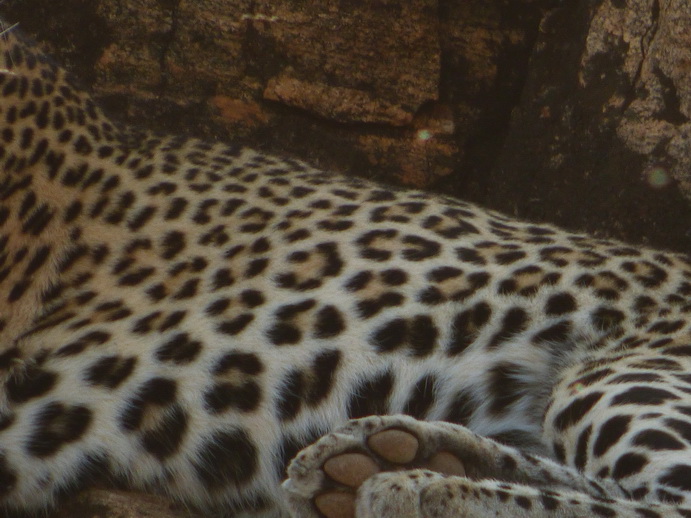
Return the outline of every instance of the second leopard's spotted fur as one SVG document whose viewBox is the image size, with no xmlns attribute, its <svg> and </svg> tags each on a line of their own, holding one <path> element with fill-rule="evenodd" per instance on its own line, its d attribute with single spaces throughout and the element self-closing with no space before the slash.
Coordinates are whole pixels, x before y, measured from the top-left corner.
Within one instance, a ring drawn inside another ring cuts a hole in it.
<svg viewBox="0 0 691 518">
<path fill-rule="evenodd" d="M 5 512 L 44 509 L 101 473 L 135 488 L 162 493 L 212 513 L 310 516 L 351 514 L 458 516 L 470 514 L 525 516 L 690 516 L 691 485 L 691 261 L 688 256 L 644 249 L 519 221 L 457 200 L 414 191 L 396 190 L 328 173 L 241 147 L 134 131 L 111 122 L 65 72 L 14 30 L 0 38 L 0 508 Z M 345 425 L 349 419 L 402 413 L 413 417 L 372 417 Z M 299 450 L 325 436 L 298 456 L 286 474 L 286 467 Z M 439 465 L 440 455 L 450 457 L 450 473 Z"/>
</svg>

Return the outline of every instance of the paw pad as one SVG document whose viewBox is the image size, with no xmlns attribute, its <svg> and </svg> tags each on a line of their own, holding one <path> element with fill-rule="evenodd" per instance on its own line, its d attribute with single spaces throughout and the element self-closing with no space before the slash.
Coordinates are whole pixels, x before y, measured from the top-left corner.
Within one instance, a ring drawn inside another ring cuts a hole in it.
<svg viewBox="0 0 691 518">
<path fill-rule="evenodd" d="M 324 463 L 323 470 L 331 479 L 346 486 L 353 488 L 357 488 L 366 480 L 380 471 L 379 467 L 369 456 L 359 453 L 345 453 L 333 457 L 329 459 Z"/>
<path fill-rule="evenodd" d="M 372 435 L 367 441 L 367 443 L 371 450 L 387 461 L 397 464 L 404 464 L 412 462 L 415 458 L 417 454 L 419 445 L 418 439 L 410 433 L 395 429 L 390 429 Z"/>
<path fill-rule="evenodd" d="M 325 517 L 332 518 L 353 518 L 355 515 L 355 496 L 352 494 L 332 491 L 317 495 L 314 499 L 314 504 Z"/>
<path fill-rule="evenodd" d="M 425 468 L 434 472 L 449 476 L 465 476 L 466 472 L 463 463 L 454 455 L 448 452 L 443 451 L 435 454 L 425 463 Z"/>
</svg>

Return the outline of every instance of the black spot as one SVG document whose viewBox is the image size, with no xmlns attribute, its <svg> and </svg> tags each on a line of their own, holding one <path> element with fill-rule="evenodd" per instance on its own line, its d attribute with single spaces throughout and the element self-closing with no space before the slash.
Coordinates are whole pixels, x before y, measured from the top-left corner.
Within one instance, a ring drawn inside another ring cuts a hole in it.
<svg viewBox="0 0 691 518">
<path fill-rule="evenodd" d="M 339 350 L 334 349 L 320 352 L 314 360 L 312 367 L 312 374 L 306 397 L 309 404 L 314 405 L 326 398 L 331 393 L 336 376 L 337 371 L 341 361 L 342 355 Z"/>
<path fill-rule="evenodd" d="M 267 332 L 267 337 L 273 344 L 278 346 L 285 345 L 293 345 L 299 343 L 302 337 L 302 332 L 294 325 L 288 322 L 278 322 L 271 327 Z"/>
<path fill-rule="evenodd" d="M 368 299 L 362 300 L 357 303 L 357 308 L 359 316 L 364 319 L 370 318 L 380 313 L 384 309 L 388 307 L 396 307 L 402 305 L 405 299 L 404 296 L 399 293 L 390 291 L 381 294 L 379 297 L 372 299 Z"/>
<path fill-rule="evenodd" d="M 245 290 L 241 293 L 240 297 L 244 305 L 250 308 L 258 307 L 258 306 L 262 305 L 265 301 L 264 295 L 260 291 L 256 290 Z"/>
<path fill-rule="evenodd" d="M 101 358 L 92 364 L 85 372 L 84 379 L 89 383 L 93 385 L 102 385 L 111 389 L 115 388 L 128 378 L 134 370 L 137 360 L 135 357 L 122 357 L 115 355 L 109 355 Z"/>
<path fill-rule="evenodd" d="M 558 431 L 562 431 L 571 426 L 579 422 L 592 408 L 602 397 L 604 393 L 598 392 L 593 392 L 581 398 L 574 399 L 569 405 L 556 416 L 554 423 L 555 426 Z"/>
<path fill-rule="evenodd" d="M 433 286 L 429 286 L 419 292 L 417 299 L 418 301 L 427 305 L 437 305 L 445 302 L 447 298 L 437 287 Z"/>
<path fill-rule="evenodd" d="M 37 208 L 25 222 L 22 227 L 22 232 L 31 234 L 34 236 L 39 236 L 52 220 L 55 214 L 48 206 L 44 204 Z"/>
<path fill-rule="evenodd" d="M 433 374 L 428 374 L 420 379 L 411 390 L 402 412 L 417 419 L 424 420 L 427 416 L 430 409 L 435 402 L 437 397 L 437 379 Z"/>
<path fill-rule="evenodd" d="M 303 228 L 304 229 L 299 229 L 295 231 L 285 235 L 284 238 L 287 242 L 291 243 L 303 240 L 308 238 L 312 235 L 308 230 Z"/>
<path fill-rule="evenodd" d="M 232 319 L 221 322 L 217 327 L 218 332 L 234 336 L 242 332 L 254 319 L 254 315 L 248 313 L 244 313 Z"/>
<path fill-rule="evenodd" d="M 156 426 L 144 432 L 141 438 L 141 442 L 144 449 L 159 460 L 163 460 L 174 454 L 179 450 L 188 427 L 188 417 L 185 411 L 179 405 L 175 405 L 169 409 Z"/>
<path fill-rule="evenodd" d="M 603 518 L 613 518 L 617 516 L 616 511 L 608 507 L 598 504 L 594 504 L 590 506 L 590 508 L 593 514 L 599 516 Z"/>
<path fill-rule="evenodd" d="M 7 429 L 15 423 L 16 419 L 16 415 L 13 413 L 7 412 L 9 413 L 0 413 L 0 432 Z"/>
<path fill-rule="evenodd" d="M 491 308 L 487 303 L 481 302 L 470 309 L 464 311 L 456 315 L 452 327 L 452 333 L 451 340 L 447 347 L 447 354 L 452 355 L 457 355 L 462 353 L 475 339 L 478 334 L 491 317 Z"/>
<path fill-rule="evenodd" d="M 545 510 L 550 511 L 556 510 L 560 504 L 558 500 L 553 496 L 544 492 L 540 492 L 540 501 Z"/>
<path fill-rule="evenodd" d="M 207 410 L 214 414 L 220 413 L 230 408 L 236 409 L 242 412 L 250 412 L 256 410 L 261 401 L 261 388 L 256 382 L 249 380 L 242 383 L 233 383 L 227 382 L 217 383 L 210 389 L 204 393 L 204 399 Z"/>
<path fill-rule="evenodd" d="M 288 320 L 315 307 L 316 303 L 316 299 L 309 298 L 296 303 L 283 305 L 275 310 L 275 317 L 281 320 Z"/>
<path fill-rule="evenodd" d="M 657 500 L 664 503 L 681 504 L 685 501 L 684 497 L 680 495 L 672 493 L 663 489 L 658 489 L 655 491 Z M 684 513 L 685 509 L 674 509 L 678 512 L 683 516 L 687 516 L 688 512 Z"/>
<path fill-rule="evenodd" d="M 623 454 L 616 462 L 612 473 L 612 478 L 619 480 L 638 473 L 648 464 L 648 459 L 643 455 L 636 453 L 630 453 Z"/>
<path fill-rule="evenodd" d="M 376 230 L 371 230 L 360 237 L 356 242 L 361 248 L 360 252 L 360 256 L 364 258 L 376 261 L 387 261 L 392 255 L 390 251 L 372 247 L 371 244 L 380 239 L 385 240 L 390 240 L 396 237 L 398 233 L 395 229 L 378 229 Z"/>
<path fill-rule="evenodd" d="M 431 241 L 416 235 L 408 235 L 403 238 L 403 243 L 411 246 L 411 248 L 404 248 L 402 252 L 403 257 L 407 260 L 416 262 L 438 256 L 442 246 L 438 242 Z"/>
<path fill-rule="evenodd" d="M 637 433 L 633 438 L 633 444 L 635 445 L 644 447 L 653 451 L 670 450 L 678 450 L 685 449 L 685 445 L 672 435 L 660 430 L 647 429 Z"/>
<path fill-rule="evenodd" d="M 448 266 L 442 266 L 444 267 L 439 267 L 432 270 L 427 274 L 427 278 L 432 282 L 441 283 L 447 280 L 461 276 L 463 273 L 463 271 L 457 268 Z"/>
<path fill-rule="evenodd" d="M 61 273 L 68 272 L 81 258 L 86 256 L 89 252 L 89 248 L 85 246 L 74 246 L 68 250 L 64 257 L 60 261 L 58 267 Z"/>
<path fill-rule="evenodd" d="M 160 325 L 158 329 L 161 333 L 169 329 L 174 328 L 186 317 L 186 311 L 173 311 L 166 317 Z"/>
<path fill-rule="evenodd" d="M 691 490 L 691 466 L 685 465 L 677 465 L 670 468 L 659 480 L 661 482 L 666 485 L 686 491 Z"/>
<path fill-rule="evenodd" d="M 555 344 L 562 344 L 566 343 L 570 335 L 571 329 L 571 322 L 567 321 L 560 321 L 534 335 L 531 340 L 533 344 L 539 345 L 540 344 L 546 344 L 550 345 Z"/>
<path fill-rule="evenodd" d="M 118 280 L 118 284 L 122 286 L 135 286 L 141 283 L 153 274 L 155 273 L 155 268 L 151 267 L 142 267 L 137 270 L 133 272 L 123 276 Z"/>
<path fill-rule="evenodd" d="M 269 258 L 260 258 L 250 261 L 244 275 L 246 279 L 252 278 L 260 274 L 265 270 L 269 263 Z"/>
<path fill-rule="evenodd" d="M 500 253 L 495 256 L 495 260 L 498 264 L 505 265 L 511 264 L 517 261 L 526 257 L 526 253 L 522 251 L 509 251 Z"/>
<path fill-rule="evenodd" d="M 3 497 L 11 493 L 15 487 L 17 482 L 17 475 L 16 471 L 12 469 L 6 459 L 5 455 L 0 455 L 0 497 Z"/>
<path fill-rule="evenodd" d="M 303 403 L 314 405 L 326 398 L 330 392 L 335 378 L 336 371 L 340 362 L 341 354 L 338 350 L 330 350 L 320 353 L 314 360 L 310 372 L 306 372 L 295 369 L 291 370 L 284 378 L 276 403 L 279 418 L 284 421 L 294 419 L 301 410 Z"/>
<path fill-rule="evenodd" d="M 642 518 L 663 518 L 660 514 L 656 512 L 649 509 L 643 508 L 636 508 L 635 510 L 638 516 Z M 638 489 L 633 491 L 630 493 L 634 500 L 642 500 L 644 496 L 648 493 L 648 489 L 644 487 Z M 615 0 L 611 3 L 615 4 Z M 641 493 L 645 490 L 645 494 Z"/>
<path fill-rule="evenodd" d="M 279 419 L 283 421 L 288 421 L 294 419 L 301 409 L 304 396 L 306 382 L 304 374 L 300 370 L 294 369 L 287 373 L 282 382 L 278 393 L 276 397 L 276 406 Z"/>
<path fill-rule="evenodd" d="M 592 372 L 577 379 L 572 385 L 590 386 L 599 381 L 605 378 L 613 372 L 610 368 L 605 368 Z"/>
<path fill-rule="evenodd" d="M 681 435 L 683 439 L 690 443 L 691 443 L 691 424 L 685 421 L 673 418 L 665 419 L 665 424 L 680 435 Z"/>
<path fill-rule="evenodd" d="M 670 400 L 679 400 L 680 397 L 671 392 L 660 388 L 641 386 L 634 386 L 612 398 L 610 406 L 631 404 L 640 405 L 660 405 Z"/>
<path fill-rule="evenodd" d="M 503 342 L 510 339 L 517 334 L 524 330 L 527 326 L 529 319 L 527 313 L 521 307 L 513 307 L 505 313 L 500 330 L 491 338 L 488 344 L 488 347 L 492 348 L 496 347 Z"/>
<path fill-rule="evenodd" d="M 171 200 L 169 207 L 167 211 L 164 216 L 164 220 L 173 220 L 177 219 L 181 216 L 188 204 L 187 200 L 181 197 L 176 197 Z"/>
<path fill-rule="evenodd" d="M 391 268 L 393 269 L 388 269 L 381 272 L 380 273 L 381 278 L 384 283 L 391 286 L 398 286 L 402 285 L 406 283 L 408 279 L 408 274 L 404 271 L 399 269 Z"/>
<path fill-rule="evenodd" d="M 374 415 L 386 415 L 389 411 L 389 396 L 392 390 L 394 381 L 391 372 L 386 371 L 367 380 L 363 381 L 358 385 L 348 392 L 352 394 L 348 403 L 347 414 L 350 419 L 359 418 Z"/>
<path fill-rule="evenodd" d="M 152 218 L 156 211 L 156 208 L 152 206 L 146 206 L 138 211 L 136 215 L 129 221 L 128 225 L 128 229 L 132 231 L 136 231 L 140 229 Z"/>
<path fill-rule="evenodd" d="M 664 370 L 673 371 L 682 371 L 685 369 L 678 362 L 665 358 L 660 357 L 656 358 L 649 358 L 634 362 L 629 365 L 633 368 L 642 369 Z"/>
<path fill-rule="evenodd" d="M 198 477 L 204 486 L 212 490 L 226 488 L 230 485 L 240 485 L 248 483 L 253 479 L 258 467 L 258 453 L 255 445 L 245 430 L 238 429 L 231 431 L 217 431 L 197 450 L 193 464 Z"/>
<path fill-rule="evenodd" d="M 563 444 L 559 442 L 553 442 L 552 447 L 554 454 L 554 456 L 559 463 L 564 464 L 566 463 L 566 455 L 565 448 Z"/>
<path fill-rule="evenodd" d="M 494 493 L 497 499 L 501 502 L 507 502 L 510 497 L 510 495 L 508 491 L 501 489 L 497 489 Z M 468 489 L 464 487 L 462 488 L 466 490 L 463 492 L 467 492 L 469 490 Z"/>
<path fill-rule="evenodd" d="M 319 338 L 323 339 L 328 338 L 332 338 L 342 333 L 345 329 L 345 322 L 341 313 L 335 306 L 329 305 L 322 308 L 317 312 L 315 325 L 313 334 L 314 338 Z"/>
<path fill-rule="evenodd" d="M 594 326 L 599 329 L 606 330 L 619 326 L 621 322 L 626 318 L 623 312 L 611 308 L 601 307 L 592 314 L 591 319 Z"/>
<path fill-rule="evenodd" d="M 621 374 L 612 378 L 609 382 L 611 384 L 638 382 L 648 383 L 651 382 L 657 382 L 664 381 L 663 377 L 657 374 L 651 373 L 636 372 L 630 373 Z"/>
<path fill-rule="evenodd" d="M 675 410 L 687 416 L 691 416 L 691 406 L 683 405 L 678 405 L 674 407 L 674 411 Z"/>
<path fill-rule="evenodd" d="M 681 346 L 668 347 L 664 349 L 664 352 L 669 355 L 678 356 L 691 356 L 691 345 L 679 345 Z M 687 383 L 691 383 L 691 375 L 676 374 L 675 376 L 679 379 Z"/>
<path fill-rule="evenodd" d="M 177 392 L 177 385 L 175 381 L 167 378 L 157 377 L 149 380 L 141 385 L 137 391 L 136 395 L 128 401 L 120 417 L 120 424 L 123 429 L 129 431 L 137 430 L 141 425 L 144 414 L 148 406 L 162 406 L 169 405 L 173 402 Z"/>
<path fill-rule="evenodd" d="M 583 471 L 585 467 L 588 457 L 588 447 L 589 441 L 592 431 L 592 425 L 590 425 L 582 431 L 578 438 L 574 460 L 574 465 L 579 471 Z"/>
<path fill-rule="evenodd" d="M 463 425 L 467 425 L 477 405 L 470 393 L 465 391 L 458 391 L 453 397 L 445 415 L 444 420 L 449 422 Z"/>
<path fill-rule="evenodd" d="M 298 198 L 302 198 L 306 196 L 315 192 L 314 189 L 302 186 L 296 186 L 291 189 L 290 193 L 289 193 L 291 197 Z"/>
<path fill-rule="evenodd" d="M 406 320 L 402 318 L 398 318 L 388 322 L 382 326 L 371 335 L 368 342 L 380 352 L 390 352 L 404 345 L 408 339 L 408 324 Z"/>
<path fill-rule="evenodd" d="M 193 361 L 198 355 L 202 348 L 201 342 L 195 340 L 191 340 L 187 333 L 178 333 L 171 338 L 156 350 L 155 355 L 158 360 L 164 362 L 172 362 L 179 365 L 187 364 Z"/>
<path fill-rule="evenodd" d="M 42 458 L 52 456 L 64 445 L 76 441 L 81 438 L 88 428 L 92 420 L 92 413 L 88 408 L 79 405 L 69 406 L 56 402 L 52 402 L 41 408 L 37 413 L 32 426 L 32 431 L 25 445 L 26 451 L 32 456 Z"/>
<path fill-rule="evenodd" d="M 607 420 L 600 428 L 595 442 L 593 448 L 594 455 L 598 457 L 603 455 L 615 444 L 620 440 L 623 435 L 627 433 L 631 421 L 631 417 L 626 415 L 615 416 Z"/>
<path fill-rule="evenodd" d="M 508 409 L 511 405 L 521 398 L 525 390 L 524 384 L 521 380 L 526 378 L 524 370 L 520 365 L 504 362 L 492 367 L 488 372 L 488 376 L 489 390 L 492 397 L 489 409 L 491 413 L 496 415 L 501 413 Z"/>
<path fill-rule="evenodd" d="M 212 284 L 214 290 L 218 290 L 232 285 L 234 283 L 234 279 L 229 269 L 223 268 L 216 271 L 213 278 Z"/>
<path fill-rule="evenodd" d="M 165 259 L 172 259 L 182 251 L 185 249 L 186 245 L 185 237 L 183 233 L 178 231 L 169 231 L 163 238 L 162 243 L 163 250 L 162 257 Z"/>
<path fill-rule="evenodd" d="M 199 278 L 195 278 L 186 280 L 183 284 L 175 294 L 171 297 L 176 300 L 185 300 L 193 297 L 196 295 L 199 282 Z"/>
<path fill-rule="evenodd" d="M 69 356 L 80 353 L 90 346 L 93 345 L 100 345 L 107 342 L 111 337 L 111 335 L 102 331 L 92 331 L 81 336 L 75 341 L 61 347 L 56 354 L 59 356 Z"/>
<path fill-rule="evenodd" d="M 514 495 L 514 500 L 518 506 L 529 511 L 532 507 L 531 501 L 526 497 L 521 495 L 516 495 L 515 497 Z"/>
<path fill-rule="evenodd" d="M 349 279 L 344 285 L 345 289 L 349 291 L 354 292 L 358 291 L 366 287 L 368 283 L 372 280 L 373 276 L 372 272 L 368 271 L 360 271 Z"/>
<path fill-rule="evenodd" d="M 513 457 L 508 454 L 502 455 L 501 464 L 503 469 L 507 471 L 512 472 L 516 470 L 518 466 L 517 461 Z"/>
<path fill-rule="evenodd" d="M 234 351 L 226 354 L 219 359 L 212 370 L 213 374 L 217 376 L 224 374 L 232 369 L 236 369 L 245 374 L 252 375 L 260 374 L 265 369 L 257 355 L 252 353 L 246 353 Z"/>
<path fill-rule="evenodd" d="M 545 306 L 545 310 L 548 315 L 556 316 L 575 311 L 577 307 L 576 301 L 571 294 L 563 292 L 550 296 Z"/>
<path fill-rule="evenodd" d="M 652 325 L 648 328 L 648 332 L 651 332 L 663 334 L 670 334 L 681 329 L 686 325 L 684 320 L 671 321 L 662 320 Z M 691 347 L 687 346 L 682 346 L 678 348 L 679 352 L 675 354 L 687 355 L 691 354 L 688 352 Z M 674 354 L 673 349 L 668 350 L 669 354 Z"/>
<path fill-rule="evenodd" d="M 475 249 L 463 248 L 456 248 L 456 254 L 459 260 L 470 263 L 482 266 L 482 265 L 486 265 L 486 261 Z"/>
<path fill-rule="evenodd" d="M 336 232 L 343 231 L 347 230 L 353 226 L 353 222 L 349 220 L 322 220 L 317 223 L 318 228 L 331 232 Z"/>
<path fill-rule="evenodd" d="M 414 356 L 420 357 L 429 355 L 433 350 L 438 338 L 438 331 L 431 317 L 427 315 L 419 315 L 414 317 L 410 323 L 409 342 Z"/>
<path fill-rule="evenodd" d="M 223 314 L 230 305 L 231 301 L 229 298 L 225 297 L 216 300 L 208 305 L 204 310 L 207 315 L 212 316 L 217 316 Z"/>
<path fill-rule="evenodd" d="M 23 403 L 31 399 L 42 396 L 52 389 L 59 377 L 54 372 L 46 371 L 35 365 L 30 365 L 26 370 L 13 376 L 7 381 L 6 388 L 8 399 L 13 402 L 18 403 Z"/>
<path fill-rule="evenodd" d="M 50 246 L 45 245 L 38 248 L 29 262 L 24 272 L 24 276 L 32 276 L 41 268 L 48 258 L 50 253 Z"/>
<path fill-rule="evenodd" d="M 21 298 L 25 294 L 27 290 L 31 285 L 31 280 L 27 279 L 23 279 L 23 280 L 16 282 L 11 289 L 7 299 L 8 302 L 11 303 L 15 302 Z"/>
</svg>

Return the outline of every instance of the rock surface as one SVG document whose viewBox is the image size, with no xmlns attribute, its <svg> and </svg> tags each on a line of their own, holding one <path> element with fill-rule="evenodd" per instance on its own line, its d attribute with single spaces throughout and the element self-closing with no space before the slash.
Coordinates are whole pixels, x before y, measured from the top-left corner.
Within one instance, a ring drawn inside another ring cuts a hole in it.
<svg viewBox="0 0 691 518">
<path fill-rule="evenodd" d="M 3 10 L 71 67 L 109 111 L 127 123 L 215 139 L 238 140 L 269 152 L 305 159 L 316 166 L 407 185 L 438 190 L 536 221 L 549 221 L 576 230 L 685 251 L 691 250 L 691 151 L 689 143 L 689 12 L 683 0 L 661 3 L 657 0 L 588 0 L 580 3 L 549 0 L 384 0 L 345 3 L 338 0 L 89 0 L 6 0 Z"/>
<path fill-rule="evenodd" d="M 691 12 L 687 1 L 636 0 L 628 1 L 573 2 L 550 13 L 541 23 L 541 34 L 533 56 L 522 101 L 515 113 L 500 157 L 487 181 L 497 186 L 497 207 L 510 212 L 520 203 L 520 212 L 532 219 L 549 220 L 563 225 L 622 237 L 631 242 L 646 240 L 658 245 L 691 252 Z M 523 200 L 513 197 L 514 186 L 520 184 Z"/>
</svg>

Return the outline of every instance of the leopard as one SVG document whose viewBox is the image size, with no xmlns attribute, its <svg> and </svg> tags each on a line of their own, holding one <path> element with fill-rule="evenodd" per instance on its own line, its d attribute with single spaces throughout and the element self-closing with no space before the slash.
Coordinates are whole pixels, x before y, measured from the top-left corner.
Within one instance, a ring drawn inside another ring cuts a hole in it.
<svg viewBox="0 0 691 518">
<path fill-rule="evenodd" d="M 162 134 L 129 126 L 108 116 L 78 82 L 20 30 L 3 22 L 0 60 L 0 514 L 44 513 L 95 481 L 161 495 L 210 515 L 318 518 L 419 517 L 691 517 L 691 257 L 524 221 L 445 195 L 394 187 L 320 170 L 298 160 L 274 156 L 237 144 Z"/>
</svg>

